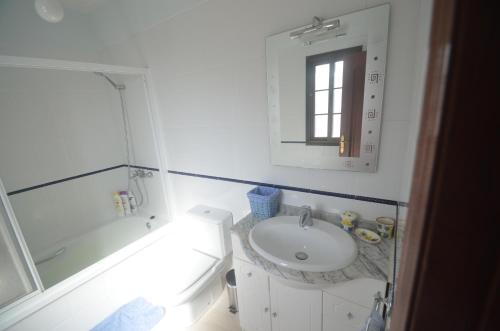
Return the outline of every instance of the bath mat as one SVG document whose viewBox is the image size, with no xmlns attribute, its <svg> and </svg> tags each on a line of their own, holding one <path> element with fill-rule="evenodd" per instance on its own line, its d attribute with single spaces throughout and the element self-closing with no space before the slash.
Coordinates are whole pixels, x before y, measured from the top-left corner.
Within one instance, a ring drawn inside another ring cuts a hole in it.
<svg viewBox="0 0 500 331">
<path fill-rule="evenodd" d="M 139 297 L 124 305 L 93 328 L 90 331 L 149 331 L 162 319 L 165 313 L 165 309 L 163 307 L 154 305 L 142 297 Z"/>
</svg>

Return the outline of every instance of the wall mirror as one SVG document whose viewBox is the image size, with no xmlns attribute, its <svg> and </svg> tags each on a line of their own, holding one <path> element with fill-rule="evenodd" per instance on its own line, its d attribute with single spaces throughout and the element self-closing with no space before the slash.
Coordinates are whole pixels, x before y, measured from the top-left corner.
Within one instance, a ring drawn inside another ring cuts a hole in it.
<svg viewBox="0 0 500 331">
<path fill-rule="evenodd" d="M 274 165 L 367 172 L 376 172 L 380 136 L 389 21 L 389 6 L 388 4 L 330 19 L 313 18 L 313 24 L 268 37 L 266 41 L 268 107 L 270 129 L 271 158 Z"/>
</svg>

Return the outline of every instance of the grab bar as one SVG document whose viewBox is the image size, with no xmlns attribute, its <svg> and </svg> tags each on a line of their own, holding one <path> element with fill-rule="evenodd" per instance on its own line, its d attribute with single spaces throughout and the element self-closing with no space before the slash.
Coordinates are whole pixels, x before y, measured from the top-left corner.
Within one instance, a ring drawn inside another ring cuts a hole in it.
<svg viewBox="0 0 500 331">
<path fill-rule="evenodd" d="M 38 265 L 46 262 L 53 259 L 58 256 L 65 252 L 66 248 L 67 247 L 62 247 L 53 254 L 50 256 L 37 261 L 35 261 L 35 265 Z"/>
</svg>

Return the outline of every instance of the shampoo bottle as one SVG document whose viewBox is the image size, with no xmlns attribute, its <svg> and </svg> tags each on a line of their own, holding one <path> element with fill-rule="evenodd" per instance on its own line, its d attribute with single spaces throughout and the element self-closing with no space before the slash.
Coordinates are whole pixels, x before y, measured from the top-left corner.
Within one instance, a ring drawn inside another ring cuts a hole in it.
<svg viewBox="0 0 500 331">
<path fill-rule="evenodd" d="M 119 192 L 113 192 L 112 196 L 115 209 L 116 212 L 119 217 L 123 217 L 124 215 L 124 210 L 121 197 L 120 196 Z"/>
</svg>

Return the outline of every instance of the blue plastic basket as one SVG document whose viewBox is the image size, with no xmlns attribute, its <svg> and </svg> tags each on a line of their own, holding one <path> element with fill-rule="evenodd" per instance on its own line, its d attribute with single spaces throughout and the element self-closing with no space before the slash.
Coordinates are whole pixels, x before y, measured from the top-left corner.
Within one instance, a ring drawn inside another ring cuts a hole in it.
<svg viewBox="0 0 500 331">
<path fill-rule="evenodd" d="M 279 206 L 280 190 L 275 188 L 262 186 L 258 186 L 247 193 L 248 198 L 250 203 L 252 214 L 259 219 L 263 219 L 273 217 L 278 211 Z"/>
</svg>

